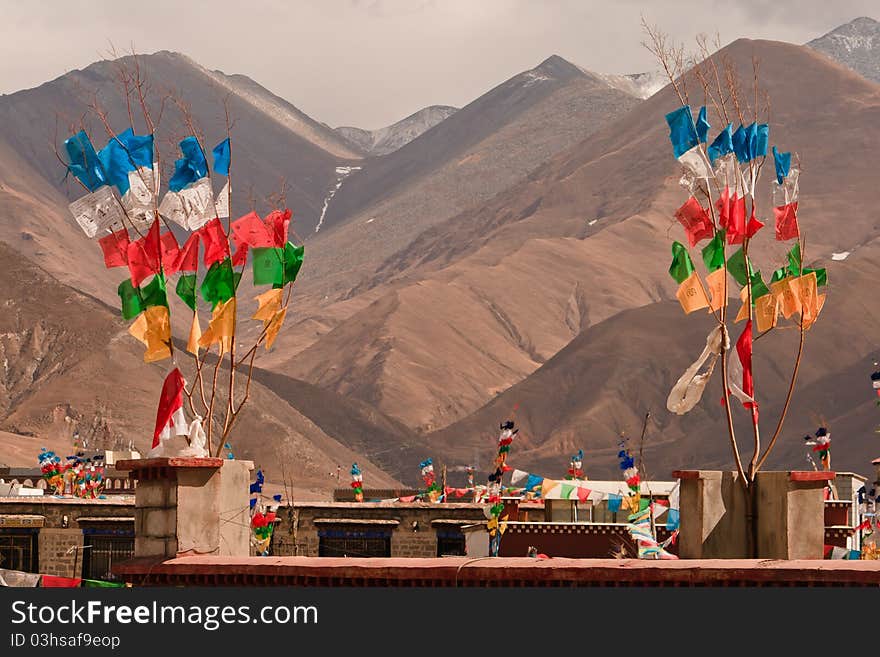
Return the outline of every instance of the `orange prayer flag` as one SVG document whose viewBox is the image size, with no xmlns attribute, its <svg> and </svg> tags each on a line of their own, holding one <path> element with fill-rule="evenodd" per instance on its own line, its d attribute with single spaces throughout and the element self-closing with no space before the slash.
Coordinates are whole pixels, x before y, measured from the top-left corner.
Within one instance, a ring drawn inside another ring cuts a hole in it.
<svg viewBox="0 0 880 657">
<path fill-rule="evenodd" d="M 258 309 L 252 317 L 252 319 L 261 320 L 265 323 L 272 321 L 276 314 L 280 309 L 282 301 L 283 292 L 283 288 L 273 288 L 255 297 L 259 305 Z"/>
<path fill-rule="evenodd" d="M 794 278 L 788 282 L 793 295 L 797 298 L 801 308 L 801 312 L 805 327 L 809 326 L 815 320 L 818 315 L 819 307 L 818 303 L 817 280 L 815 272 L 810 273 Z"/>
<path fill-rule="evenodd" d="M 695 270 L 681 283 L 677 292 L 676 296 L 685 312 L 687 314 L 699 309 L 705 308 L 709 306 L 709 302 L 698 274 Z"/>
<path fill-rule="evenodd" d="M 726 278 L 726 267 L 722 267 L 706 275 L 706 280 L 711 296 L 711 301 L 709 307 L 709 312 L 714 312 L 719 310 L 727 304 L 727 297 L 725 288 Z"/>
<path fill-rule="evenodd" d="M 210 323 L 198 342 L 200 347 L 209 347 L 218 342 L 221 355 L 230 349 L 235 329 L 236 299 L 233 297 L 215 307 Z"/>
<path fill-rule="evenodd" d="M 755 300 L 755 312 L 757 328 L 761 332 L 767 331 L 776 326 L 778 317 L 779 307 L 779 300 L 774 294 L 766 294 Z"/>
<path fill-rule="evenodd" d="M 804 318 L 804 328 L 805 330 L 809 329 L 816 320 L 823 307 L 825 302 L 826 294 L 822 294 L 818 295 L 817 300 L 817 307 L 814 314 L 805 314 Z"/>
<path fill-rule="evenodd" d="M 171 340 L 170 321 L 168 308 L 164 306 L 151 306 L 141 313 L 129 329 L 130 334 L 146 346 L 144 357 L 144 362 L 154 362 L 171 357 Z"/>
<path fill-rule="evenodd" d="M 202 334 L 197 312 L 193 314 L 193 319 L 187 345 L 187 351 L 195 355 L 198 355 L 199 345 L 199 341 Z"/>
<path fill-rule="evenodd" d="M 750 315 L 748 296 L 749 291 L 748 286 L 741 288 L 740 296 L 742 305 L 735 319 L 735 323 L 739 322 L 743 320 L 749 319 Z"/>
<path fill-rule="evenodd" d="M 266 348 L 267 350 L 271 348 L 277 336 L 285 317 L 287 308 L 283 308 L 275 314 L 266 327 Z"/>
<path fill-rule="evenodd" d="M 800 300 L 793 292 L 789 284 L 789 282 L 794 279 L 790 276 L 769 285 L 771 292 L 778 300 L 780 311 L 787 320 L 794 314 L 801 312 L 801 307 Z"/>
</svg>

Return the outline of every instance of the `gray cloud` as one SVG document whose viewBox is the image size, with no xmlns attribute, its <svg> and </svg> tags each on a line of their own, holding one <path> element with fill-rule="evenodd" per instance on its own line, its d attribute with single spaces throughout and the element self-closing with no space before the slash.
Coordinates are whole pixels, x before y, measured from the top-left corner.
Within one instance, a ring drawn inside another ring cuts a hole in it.
<svg viewBox="0 0 880 657">
<path fill-rule="evenodd" d="M 516 73 L 531 68 L 553 53 L 589 69 L 609 73 L 635 72 L 653 68 L 651 57 L 641 46 L 640 15 L 678 40 L 690 44 L 697 33 L 718 31 L 724 44 L 743 36 L 802 43 L 856 17 L 876 12 L 876 0 L 775 0 L 656 0 L 652 2 L 593 0 L 267 0 L 201 2 L 92 0 L 38 1 L 0 0 L 4 37 L 0 44 L 0 92 L 7 93 L 38 84 L 105 56 L 110 42 L 123 49 L 133 44 L 140 53 L 164 49 L 184 52 L 207 67 L 248 75 L 317 119 L 329 124 L 378 128 L 430 104 L 462 105 Z"/>
</svg>

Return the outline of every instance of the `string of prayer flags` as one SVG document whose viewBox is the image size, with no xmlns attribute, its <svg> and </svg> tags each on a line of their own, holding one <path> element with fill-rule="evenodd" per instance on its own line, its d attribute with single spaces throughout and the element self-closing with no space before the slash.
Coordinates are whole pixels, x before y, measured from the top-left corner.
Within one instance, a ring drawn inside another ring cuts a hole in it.
<svg viewBox="0 0 880 657">
<path fill-rule="evenodd" d="M 694 196 L 690 196 L 686 202 L 675 212 L 675 218 L 681 223 L 685 230 L 690 246 L 694 247 L 700 240 L 714 236 L 714 229 L 713 224 L 706 210 L 701 206 L 699 202 Z"/>
<path fill-rule="evenodd" d="M 73 588 L 80 587 L 82 581 L 81 578 L 74 578 L 42 574 L 41 579 L 40 586 L 44 588 Z"/>
<path fill-rule="evenodd" d="M 188 435 L 188 426 L 183 411 L 183 395 L 186 383 L 179 368 L 175 367 L 166 377 L 161 391 L 152 445 L 153 449 L 159 447 L 162 440 L 170 439 L 173 435 Z"/>
<path fill-rule="evenodd" d="M 208 348 L 215 344 L 219 344 L 219 350 L 221 355 L 230 350 L 235 331 L 236 299 L 234 296 L 215 307 L 209 324 L 198 342 L 199 346 Z"/>
<path fill-rule="evenodd" d="M 212 148 L 213 162 L 213 172 L 228 177 L 231 158 L 231 151 L 230 140 L 228 137 Z"/>
<path fill-rule="evenodd" d="M 357 463 L 353 463 L 350 472 L 352 479 L 351 486 L 353 490 L 356 503 L 357 502 L 363 502 L 364 498 L 363 493 L 363 478 L 362 473 Z"/>
<path fill-rule="evenodd" d="M 158 305 L 146 308 L 129 328 L 129 333 L 147 347 L 144 356 L 144 362 L 153 362 L 172 357 L 171 344 L 171 335 L 169 310 L 167 306 Z"/>
</svg>

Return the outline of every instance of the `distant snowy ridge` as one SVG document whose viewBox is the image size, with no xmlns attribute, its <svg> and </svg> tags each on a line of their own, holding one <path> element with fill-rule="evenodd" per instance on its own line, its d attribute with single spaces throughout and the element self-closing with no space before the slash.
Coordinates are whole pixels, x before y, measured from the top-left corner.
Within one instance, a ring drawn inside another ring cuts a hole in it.
<svg viewBox="0 0 880 657">
<path fill-rule="evenodd" d="M 425 108 L 389 126 L 375 130 L 366 130 L 359 128 L 347 126 L 342 126 L 335 129 L 342 137 L 369 155 L 384 155 L 397 150 L 450 116 L 458 110 L 453 106 L 433 105 Z"/>
<path fill-rule="evenodd" d="M 621 75 L 593 73 L 611 86 L 641 99 L 647 99 L 667 85 L 668 81 L 665 75 L 657 71 Z"/>
<path fill-rule="evenodd" d="M 807 43 L 808 47 L 820 52 L 867 78 L 880 83 L 880 22 L 868 17 L 860 17 L 844 25 L 838 27 L 824 35 Z"/>
</svg>

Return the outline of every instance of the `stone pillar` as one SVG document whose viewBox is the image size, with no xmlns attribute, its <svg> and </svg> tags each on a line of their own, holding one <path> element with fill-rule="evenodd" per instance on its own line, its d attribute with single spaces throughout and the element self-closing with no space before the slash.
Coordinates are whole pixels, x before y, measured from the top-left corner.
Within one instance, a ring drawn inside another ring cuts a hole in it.
<svg viewBox="0 0 880 657">
<path fill-rule="evenodd" d="M 748 548 L 746 529 L 746 517 L 747 501 L 743 485 L 737 472 L 701 471 L 675 471 L 672 476 L 680 480 L 680 531 L 678 541 L 680 558 L 687 559 L 743 558 Z"/>
<path fill-rule="evenodd" d="M 835 473 L 810 471 L 759 472 L 756 481 L 757 507 L 757 557 L 767 559 L 822 559 L 824 540 L 824 500 L 823 489 Z M 679 554 L 681 558 L 709 559 L 722 558 L 749 558 L 747 524 L 748 499 L 738 473 L 717 471 L 676 471 L 672 476 L 681 480 Z"/>
<path fill-rule="evenodd" d="M 757 473 L 758 517 L 758 557 L 768 559 L 823 559 L 825 530 L 824 511 L 824 489 L 835 476 L 833 472 L 813 471 L 794 471 L 790 472 L 761 472 Z"/>
<path fill-rule="evenodd" d="M 215 458 L 164 457 L 159 458 L 117 461 L 116 469 L 130 471 L 130 477 L 139 481 L 135 493 L 135 557 L 168 557 L 202 554 L 229 556 L 249 556 L 249 485 L 253 462 Z"/>
</svg>

